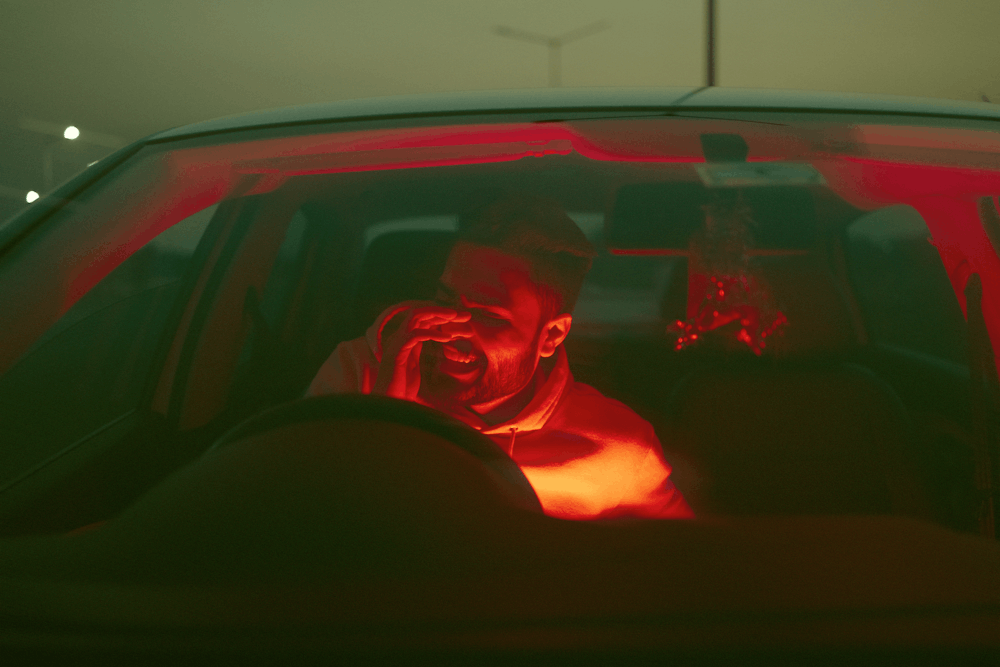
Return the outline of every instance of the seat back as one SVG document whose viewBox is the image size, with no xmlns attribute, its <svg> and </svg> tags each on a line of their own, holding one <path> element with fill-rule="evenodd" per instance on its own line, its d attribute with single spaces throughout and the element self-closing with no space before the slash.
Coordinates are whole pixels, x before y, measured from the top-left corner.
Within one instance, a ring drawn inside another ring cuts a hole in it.
<svg viewBox="0 0 1000 667">
<path fill-rule="evenodd" d="M 669 410 L 677 443 L 669 443 L 696 461 L 705 482 L 700 491 L 703 512 L 742 515 L 777 514 L 898 514 L 927 516 L 928 501 L 912 459 L 913 427 L 898 396 L 872 372 L 857 365 L 840 363 L 818 366 L 758 363 L 739 367 L 730 366 L 696 371 L 682 380 L 671 396 Z"/>
</svg>

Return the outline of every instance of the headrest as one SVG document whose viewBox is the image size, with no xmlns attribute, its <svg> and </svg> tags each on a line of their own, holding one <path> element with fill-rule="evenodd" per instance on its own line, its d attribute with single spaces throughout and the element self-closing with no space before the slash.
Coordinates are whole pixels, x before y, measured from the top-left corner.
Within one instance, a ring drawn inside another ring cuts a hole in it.
<svg viewBox="0 0 1000 667">
<path fill-rule="evenodd" d="M 408 230 L 385 233 L 375 238 L 367 247 L 359 275 L 355 300 L 355 326 L 363 332 L 385 308 L 402 301 L 414 299 L 431 299 L 435 296 L 437 284 L 456 236 L 456 232 L 435 230 Z"/>
</svg>

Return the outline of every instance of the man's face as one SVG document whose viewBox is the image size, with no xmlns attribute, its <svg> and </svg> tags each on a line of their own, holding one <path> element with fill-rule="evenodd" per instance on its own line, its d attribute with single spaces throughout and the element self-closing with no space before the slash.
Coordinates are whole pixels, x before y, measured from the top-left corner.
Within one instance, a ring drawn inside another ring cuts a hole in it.
<svg viewBox="0 0 1000 667">
<path fill-rule="evenodd" d="M 422 357 L 422 393 L 435 400 L 470 405 L 486 403 L 516 393 L 531 380 L 541 355 L 542 307 L 530 278 L 530 268 L 527 260 L 509 255 L 495 249 L 460 241 L 452 250 L 440 280 L 437 301 L 442 305 L 471 313 L 470 326 L 474 335 L 447 343 L 427 342 Z"/>
</svg>

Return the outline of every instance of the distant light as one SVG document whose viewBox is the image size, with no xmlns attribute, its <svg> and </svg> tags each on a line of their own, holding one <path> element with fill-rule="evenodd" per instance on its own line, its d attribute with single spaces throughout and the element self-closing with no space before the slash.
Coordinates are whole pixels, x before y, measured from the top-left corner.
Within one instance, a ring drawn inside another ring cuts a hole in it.
<svg viewBox="0 0 1000 667">
<path fill-rule="evenodd" d="M 26 195 L 26 201 L 29 203 L 36 201 L 40 196 L 38 192 L 31 190 Z"/>
<path fill-rule="evenodd" d="M 74 140 L 80 136 L 80 132 L 78 128 L 74 126 L 68 126 L 64 131 L 63 135 L 65 139 Z"/>
<path fill-rule="evenodd" d="M 87 164 L 87 168 L 88 167 L 92 166 L 98 162 L 98 159 Z"/>
</svg>

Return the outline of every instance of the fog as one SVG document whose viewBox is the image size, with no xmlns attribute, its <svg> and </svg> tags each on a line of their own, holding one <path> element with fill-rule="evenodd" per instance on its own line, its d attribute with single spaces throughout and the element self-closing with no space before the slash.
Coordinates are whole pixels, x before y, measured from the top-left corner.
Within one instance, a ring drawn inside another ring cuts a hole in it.
<svg viewBox="0 0 1000 667">
<path fill-rule="evenodd" d="M 0 219 L 24 204 L 24 192 L 41 189 L 43 152 L 50 149 L 55 181 L 64 179 L 111 149 L 85 140 L 94 133 L 127 142 L 159 130 L 196 121 L 260 109 L 361 97 L 444 91 L 541 87 L 549 84 L 548 49 L 543 45 L 495 34 L 498 25 L 554 38 L 602 20 L 609 27 L 566 44 L 561 50 L 561 79 L 563 86 L 630 86 L 703 85 L 705 81 L 705 0 L 507 0 L 376 0 L 331 2 L 327 0 L 0 0 Z M 898 94 L 971 100 L 1000 99 L 1000 41 L 996 37 L 997 0 L 809 0 L 717 0 L 717 85 Z M 59 136 L 38 131 L 39 123 L 57 129 L 73 123 L 84 133 L 75 147 L 58 146 Z"/>
</svg>

